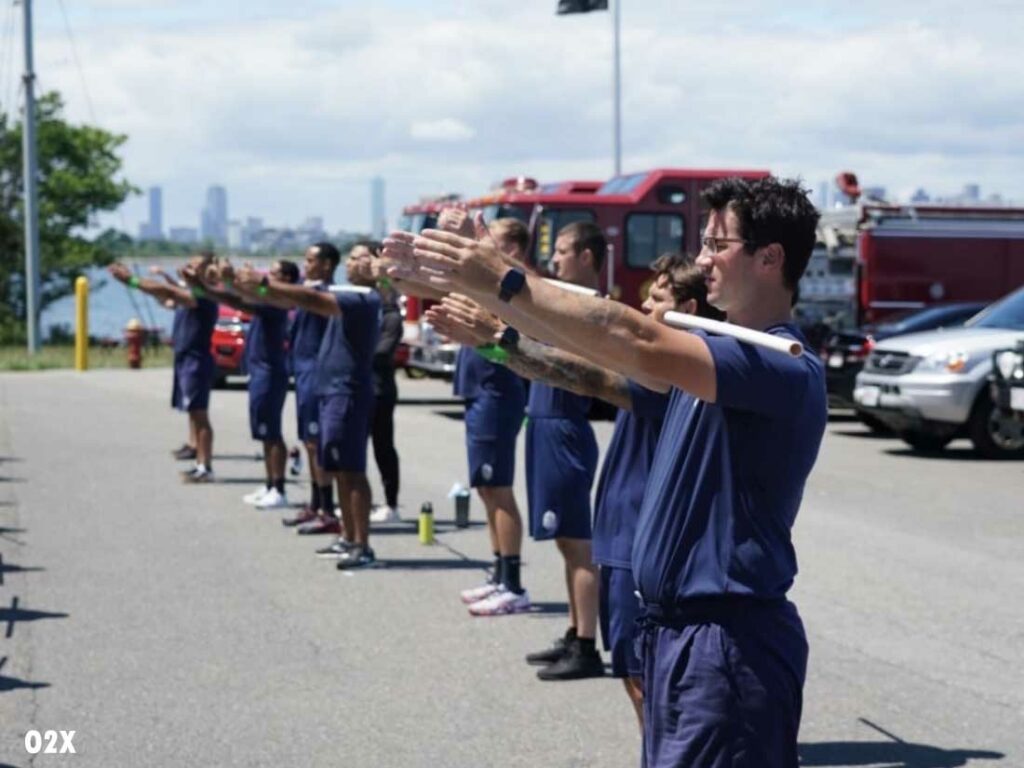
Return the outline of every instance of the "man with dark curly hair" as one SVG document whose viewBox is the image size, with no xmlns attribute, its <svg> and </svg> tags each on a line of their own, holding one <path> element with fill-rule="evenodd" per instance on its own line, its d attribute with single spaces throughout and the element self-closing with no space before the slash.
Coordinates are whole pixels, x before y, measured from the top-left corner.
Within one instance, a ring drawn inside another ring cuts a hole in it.
<svg viewBox="0 0 1024 768">
<path fill-rule="evenodd" d="M 632 569 L 644 611 L 640 640 L 644 693 L 644 759 L 648 768 L 795 768 L 807 653 L 805 633 L 797 609 L 785 598 L 798 570 L 791 534 L 808 476 L 816 460 L 828 413 L 821 360 L 807 350 L 799 358 L 742 342 L 733 336 L 674 330 L 622 304 L 564 291 L 530 275 L 515 275 L 489 244 L 431 230 L 413 238 L 398 234 L 391 240 L 396 273 L 409 270 L 461 291 L 529 335 L 591 351 L 595 359 L 648 387 L 670 390 L 669 405 L 642 502 L 632 554 Z M 802 340 L 790 314 L 797 287 L 813 249 L 818 215 L 800 184 L 771 177 L 754 182 L 728 178 L 710 185 L 702 195 L 710 211 L 696 264 L 704 270 L 709 303 L 727 313 L 730 323 L 781 337 Z"/>
</svg>

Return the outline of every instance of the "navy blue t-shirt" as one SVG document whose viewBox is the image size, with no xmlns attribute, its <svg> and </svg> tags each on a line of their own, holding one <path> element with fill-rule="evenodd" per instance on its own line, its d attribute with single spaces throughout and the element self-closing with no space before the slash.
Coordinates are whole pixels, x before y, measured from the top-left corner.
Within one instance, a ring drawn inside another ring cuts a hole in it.
<svg viewBox="0 0 1024 768">
<path fill-rule="evenodd" d="M 594 518 L 592 550 L 593 562 L 600 565 L 627 569 L 631 567 L 632 550 L 638 516 L 669 400 L 669 393 L 657 393 L 630 381 L 629 392 L 632 403 L 632 411 L 620 409 L 598 481 Z"/>
<path fill-rule="evenodd" d="M 249 373 L 272 372 L 277 373 L 286 371 L 286 340 L 288 321 L 288 310 L 265 305 L 254 308 L 246 336 L 246 362 Z"/>
<path fill-rule="evenodd" d="M 319 395 L 332 395 L 343 394 L 367 396 L 372 395 L 372 364 L 379 333 L 381 309 L 380 294 L 375 290 L 364 293 L 334 289 L 332 293 L 341 311 L 340 315 L 329 318 L 319 352 L 317 369 L 318 379 L 317 391 Z"/>
<path fill-rule="evenodd" d="M 328 323 L 328 318 L 318 314 L 302 309 L 298 309 L 293 317 L 290 332 L 290 350 L 293 372 L 297 374 L 316 370 L 321 343 Z M 326 290 L 326 287 L 317 286 L 316 290 Z"/>
<path fill-rule="evenodd" d="M 459 350 L 456 361 L 453 383 L 454 395 L 470 400 L 485 396 L 491 396 L 499 398 L 509 398 L 520 404 L 524 396 L 524 383 L 521 377 L 505 366 L 487 360 L 470 347 L 463 345 Z"/>
<path fill-rule="evenodd" d="M 769 598 L 783 597 L 794 581 L 797 565 L 791 534 L 807 478 L 815 462 L 828 418 L 823 366 L 817 356 L 806 351 L 799 359 L 731 339 L 699 333 L 706 341 L 714 362 L 717 380 L 716 403 L 709 404 L 679 390 L 673 390 L 640 513 L 632 557 L 633 574 L 645 602 L 673 607 L 688 598 L 732 594 Z M 768 328 L 769 333 L 804 340 L 795 326 L 787 324 Z"/>
<path fill-rule="evenodd" d="M 538 381 L 532 381 L 527 406 L 527 416 L 532 419 L 539 418 L 563 418 L 577 420 L 587 420 L 593 398 L 579 395 Z"/>
<path fill-rule="evenodd" d="M 218 303 L 205 298 L 199 298 L 195 308 L 179 307 L 175 310 L 172 328 L 172 341 L 175 355 L 200 355 L 211 354 L 210 349 L 211 339 L 218 314 Z"/>
</svg>

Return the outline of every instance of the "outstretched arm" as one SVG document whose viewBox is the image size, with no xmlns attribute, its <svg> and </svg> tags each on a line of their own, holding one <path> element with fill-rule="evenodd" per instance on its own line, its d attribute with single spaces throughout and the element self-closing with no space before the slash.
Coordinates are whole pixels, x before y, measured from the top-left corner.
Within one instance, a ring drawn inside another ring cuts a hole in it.
<svg viewBox="0 0 1024 768">
<path fill-rule="evenodd" d="M 461 289 L 485 307 L 513 324 L 528 319 L 545 326 L 573 348 L 594 350 L 606 366 L 634 379 L 659 382 L 680 388 L 707 402 L 714 402 L 716 395 L 716 372 L 709 348 L 699 336 L 669 328 L 631 308 L 614 301 L 568 292 L 529 274 L 522 290 L 507 303 L 498 299 L 500 281 L 507 268 L 491 244 L 435 230 L 425 230 L 413 243 L 412 258 L 407 260 L 406 269 L 451 289 Z"/>
<path fill-rule="evenodd" d="M 626 377 L 590 362 L 579 356 L 538 342 L 521 335 L 518 344 L 505 350 L 496 360 L 523 377 L 564 389 L 583 396 L 599 398 L 623 409 L 632 410 L 632 402 Z M 453 293 L 440 306 L 428 311 L 428 317 L 440 332 L 464 344 L 480 345 L 493 341 L 504 329 L 503 324 L 496 318 L 465 297 Z"/>
<path fill-rule="evenodd" d="M 250 266 L 244 266 L 235 273 L 234 283 L 238 289 L 248 295 L 256 295 L 259 301 L 266 301 L 284 308 L 298 307 L 322 316 L 329 317 L 340 315 L 341 310 L 332 293 L 310 287 L 282 282 L 258 273 Z"/>
<path fill-rule="evenodd" d="M 118 261 L 108 266 L 108 272 L 120 282 L 154 297 L 162 304 L 171 303 L 175 306 L 193 308 L 197 305 L 197 301 L 190 290 L 179 285 L 165 283 L 154 279 L 138 277 L 125 265 Z"/>
</svg>

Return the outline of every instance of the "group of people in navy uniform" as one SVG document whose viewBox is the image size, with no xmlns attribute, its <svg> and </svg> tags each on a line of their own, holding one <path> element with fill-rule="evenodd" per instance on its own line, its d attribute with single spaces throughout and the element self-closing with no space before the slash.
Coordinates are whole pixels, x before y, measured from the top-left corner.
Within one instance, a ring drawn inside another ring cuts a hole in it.
<svg viewBox="0 0 1024 768">
<path fill-rule="evenodd" d="M 135 278 L 117 264 L 114 275 L 175 305 L 175 406 L 188 411 L 197 465 L 185 475 L 189 483 L 212 480 L 208 403 L 209 337 L 219 300 L 245 310 L 261 325 L 256 341 L 284 339 L 287 310 L 296 309 L 290 336 L 301 437 L 309 452 L 313 494 L 307 509 L 284 522 L 312 532 L 337 531 L 338 539 L 320 553 L 338 559 L 338 568 L 364 567 L 375 562 L 369 542 L 370 494 L 366 476 L 366 444 L 380 417 L 375 397 L 391 404 L 382 424 L 393 432 L 393 396 L 373 380 L 384 306 L 392 303 L 400 332 L 395 291 L 436 300 L 427 317 L 439 332 L 460 343 L 454 390 L 466 403 L 465 437 L 469 477 L 486 510 L 494 566 L 487 581 L 460 594 L 472 616 L 499 616 L 532 610 L 520 569 L 524 527 L 535 541 L 553 540 L 564 562 L 569 622 L 552 646 L 525 656 L 542 681 L 574 680 L 607 674 L 596 640 L 600 630 L 613 675 L 622 679 L 643 735 L 644 766 L 795 768 L 808 647 L 800 615 L 786 596 L 798 570 L 791 532 L 821 442 L 827 415 L 823 369 L 814 354 L 788 355 L 723 334 L 680 331 L 663 322 L 667 312 L 688 313 L 785 338 L 803 340 L 790 315 L 813 247 L 818 214 L 799 183 L 770 177 L 757 181 L 724 178 L 701 192 L 707 216 L 697 257 L 669 254 L 657 259 L 641 311 L 599 295 L 597 288 L 608 250 L 603 232 L 593 224 L 578 221 L 558 231 L 550 267 L 560 286 L 526 267 L 529 231 L 517 219 L 484 220 L 453 208 L 442 213 L 437 229 L 392 233 L 381 248 L 365 244 L 346 261 L 349 287 L 330 286 L 339 253 L 327 243 L 307 251 L 303 284 L 295 267 L 279 261 L 267 275 L 196 256 L 182 272 L 183 286 Z M 252 437 L 263 442 L 268 482 L 257 502 L 276 507 L 284 494 L 277 361 L 269 354 L 249 395 Z M 618 413 L 602 466 L 589 420 L 598 401 L 617 407 Z M 525 418 L 526 526 L 513 493 L 516 443 Z M 380 519 L 389 519 L 397 503 L 397 456 L 392 484 Z M 390 464 L 386 452 L 376 452 L 382 471 Z M 340 517 L 334 515 L 334 487 L 339 494 Z"/>
</svg>

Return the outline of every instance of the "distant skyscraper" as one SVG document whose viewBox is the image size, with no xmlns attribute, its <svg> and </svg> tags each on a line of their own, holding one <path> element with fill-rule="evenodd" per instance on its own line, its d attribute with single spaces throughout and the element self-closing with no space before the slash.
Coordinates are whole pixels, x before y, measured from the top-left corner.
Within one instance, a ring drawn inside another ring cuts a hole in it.
<svg viewBox="0 0 1024 768">
<path fill-rule="evenodd" d="M 969 183 L 964 185 L 962 196 L 965 202 L 975 204 L 979 202 L 981 198 L 979 185 L 975 183 Z"/>
<path fill-rule="evenodd" d="M 381 239 L 387 234 L 387 220 L 385 196 L 385 182 L 383 178 L 379 177 L 374 177 L 371 182 L 371 226 L 370 230 L 371 234 L 374 238 Z"/>
<path fill-rule="evenodd" d="M 911 203 L 916 204 L 922 204 L 930 202 L 930 197 L 924 188 L 918 188 L 911 197 Z"/>
<path fill-rule="evenodd" d="M 162 239 L 163 235 L 162 214 L 162 189 L 158 186 L 149 187 L 148 193 L 149 211 L 149 234 L 151 239 Z"/>
<path fill-rule="evenodd" d="M 209 187 L 206 194 L 206 204 L 202 211 L 200 233 L 202 239 L 221 246 L 227 245 L 228 237 L 228 218 L 227 195 L 225 187 L 215 185 Z"/>
</svg>

